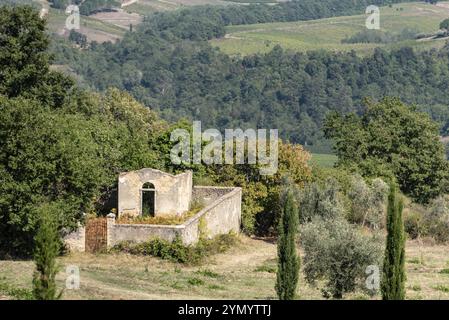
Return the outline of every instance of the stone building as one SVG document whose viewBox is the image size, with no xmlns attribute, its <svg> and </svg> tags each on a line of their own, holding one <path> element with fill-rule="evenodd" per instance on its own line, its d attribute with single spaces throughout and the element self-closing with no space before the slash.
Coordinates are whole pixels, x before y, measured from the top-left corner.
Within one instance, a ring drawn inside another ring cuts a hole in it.
<svg viewBox="0 0 449 320">
<path fill-rule="evenodd" d="M 118 216 L 125 214 L 134 216 L 145 215 L 153 216 L 172 215 L 180 215 L 188 210 L 192 199 L 192 172 L 188 171 L 184 173 L 176 175 L 172 175 L 158 170 L 146 168 L 140 170 L 128 172 L 120 174 L 118 181 Z"/>
<path fill-rule="evenodd" d="M 188 171 L 177 175 L 173 175 L 154 169 L 145 168 L 140 170 L 120 174 L 118 180 L 118 196 L 117 215 L 146 216 L 181 215 L 187 212 L 194 201 L 202 204 L 202 209 L 193 216 L 187 216 L 183 222 L 177 225 L 126 223 L 121 224 L 120 221 L 116 221 L 116 215 L 112 213 L 105 218 L 97 218 L 86 222 L 86 226 L 81 226 L 77 231 L 66 236 L 65 241 L 69 249 L 76 251 L 92 251 L 111 247 L 123 241 L 143 242 L 156 238 L 172 241 L 178 236 L 185 245 L 195 244 L 202 237 L 211 238 L 218 235 L 233 232 L 238 233 L 240 229 L 242 192 L 241 188 L 233 187 L 193 186 L 192 179 L 192 172 Z M 94 250 L 88 248 L 97 248 Z"/>
</svg>

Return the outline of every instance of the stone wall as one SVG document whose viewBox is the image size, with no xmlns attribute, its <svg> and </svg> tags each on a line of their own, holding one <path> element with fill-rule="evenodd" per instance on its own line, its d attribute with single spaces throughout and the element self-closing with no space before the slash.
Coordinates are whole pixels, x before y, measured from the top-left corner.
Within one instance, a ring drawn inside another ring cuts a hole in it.
<svg viewBox="0 0 449 320">
<path fill-rule="evenodd" d="M 193 188 L 193 194 L 194 200 L 201 200 L 206 206 L 194 216 L 181 225 L 159 225 L 137 224 L 117 224 L 115 218 L 115 214 L 109 214 L 107 218 L 107 246 L 111 247 L 123 241 L 127 241 L 144 242 L 154 238 L 160 238 L 169 241 L 173 241 L 178 234 L 185 245 L 195 244 L 199 239 L 201 231 L 205 237 L 211 238 L 220 234 L 226 234 L 232 231 L 238 233 L 240 229 L 241 221 L 241 202 L 242 192 L 241 188 L 215 187 L 204 187 L 202 186 Z M 65 241 L 71 251 L 85 251 L 85 228 L 81 226 L 78 231 L 71 234 L 65 237 Z"/>
<path fill-rule="evenodd" d="M 200 225 L 204 225 L 204 235 L 210 238 L 220 234 L 225 234 L 233 231 L 238 233 L 240 229 L 241 219 L 241 188 L 201 187 L 195 187 L 193 193 L 196 199 L 205 199 L 206 207 L 204 208 L 193 217 L 181 225 L 159 225 L 137 224 L 116 224 L 112 214 L 108 220 L 108 246 L 113 246 L 122 241 L 129 241 L 142 242 L 147 241 L 153 238 L 160 238 L 165 240 L 172 241 L 178 234 L 185 245 L 195 244 L 199 239 L 200 233 Z"/>
<path fill-rule="evenodd" d="M 64 242 L 68 250 L 72 252 L 76 251 L 83 252 L 85 251 L 85 228 L 84 226 L 80 226 L 77 231 L 72 232 L 68 234 L 64 237 Z"/>
<path fill-rule="evenodd" d="M 215 201 L 226 194 L 234 190 L 236 188 L 230 187 L 220 187 L 200 186 L 195 186 L 194 188 L 193 186 L 192 197 L 193 201 L 198 201 L 207 206 L 208 205 Z"/>
<path fill-rule="evenodd" d="M 120 174 L 118 182 L 118 215 L 125 214 L 136 216 L 141 214 L 142 195 L 141 190 L 143 184 L 148 182 L 153 184 L 155 188 L 155 216 L 166 215 L 181 214 L 189 210 L 189 206 L 192 198 L 192 172 L 190 171 L 177 175 L 172 175 L 158 170 L 145 168 L 140 170 Z"/>
</svg>

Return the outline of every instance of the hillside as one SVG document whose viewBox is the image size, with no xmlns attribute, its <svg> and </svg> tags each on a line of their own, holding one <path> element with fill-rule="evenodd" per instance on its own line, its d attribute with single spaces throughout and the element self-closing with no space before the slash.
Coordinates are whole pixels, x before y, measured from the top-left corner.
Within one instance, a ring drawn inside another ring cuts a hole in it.
<svg viewBox="0 0 449 320">
<path fill-rule="evenodd" d="M 211 40 L 212 45 L 217 46 L 224 52 L 231 55 L 240 54 L 245 55 L 270 51 L 275 45 L 280 45 L 284 48 L 299 51 L 322 49 L 334 51 L 347 51 L 354 50 L 365 54 L 371 52 L 374 47 L 398 48 L 404 46 L 411 46 L 419 48 L 441 48 L 444 44 L 446 39 L 432 40 L 405 40 L 388 44 L 361 43 L 353 44 L 345 44 L 341 41 L 366 29 L 365 25 L 366 15 L 359 15 L 338 17 L 308 21 L 255 24 L 251 25 L 229 26 L 225 29 L 227 33 L 224 38 Z M 381 7 L 381 31 L 399 34 L 405 29 L 409 29 L 419 33 L 435 33 L 439 28 L 440 22 L 449 16 L 449 2 L 440 2 L 436 6 L 424 3 L 408 3 L 396 4 L 391 7 Z"/>
</svg>

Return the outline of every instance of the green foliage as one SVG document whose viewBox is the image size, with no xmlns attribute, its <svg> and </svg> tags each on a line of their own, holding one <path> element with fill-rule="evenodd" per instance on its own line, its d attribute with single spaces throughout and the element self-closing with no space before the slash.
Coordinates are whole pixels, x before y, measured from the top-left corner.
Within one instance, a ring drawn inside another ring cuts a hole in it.
<svg viewBox="0 0 449 320">
<path fill-rule="evenodd" d="M 113 89 L 100 96 L 87 93 L 74 87 L 72 81 L 59 73 L 49 71 L 48 38 L 45 32 L 45 23 L 30 7 L 0 7 L 0 14 L 0 138 L 2 142 L 0 146 L 0 242 L 1 254 L 22 255 L 31 255 L 38 217 L 34 208 L 49 202 L 61 203 L 60 227 L 68 231 L 73 230 L 83 218 L 82 213 L 96 209 L 101 212 L 107 208 L 118 173 L 144 167 L 163 168 L 165 164 L 157 148 L 152 149 L 160 134 L 164 134 L 167 127 L 164 122 L 158 120 L 154 113 L 137 102 L 129 95 Z"/>
<path fill-rule="evenodd" d="M 423 219 L 421 214 L 417 212 L 410 212 L 404 216 L 404 231 L 408 234 L 411 239 L 415 239 L 425 234 L 424 232 Z"/>
<path fill-rule="evenodd" d="M 356 169 L 366 176 L 370 177 L 383 176 L 389 178 L 393 177 L 397 179 L 402 191 L 418 202 L 425 203 L 436 197 L 443 192 L 448 179 L 449 165 L 444 157 L 443 146 L 439 141 L 437 125 L 425 115 L 416 111 L 394 98 L 386 98 L 376 104 L 368 103 L 366 111 L 361 117 L 354 114 L 342 116 L 334 112 L 328 116 L 325 125 L 325 133 L 328 138 L 334 139 L 336 152 L 339 157 L 338 165 Z"/>
<path fill-rule="evenodd" d="M 292 191 L 288 189 L 284 202 L 283 210 L 279 224 L 279 230 L 277 250 L 278 250 L 278 260 L 277 279 L 275 287 L 278 296 L 280 300 L 293 300 L 296 295 L 296 291 L 298 280 L 300 263 L 296 245 L 296 238 L 298 223 L 298 209 Z"/>
<path fill-rule="evenodd" d="M 83 34 L 76 31 L 72 29 L 69 34 L 69 41 L 71 41 L 75 43 L 81 47 L 82 48 L 86 48 L 87 46 L 87 39 L 86 35 Z"/>
<path fill-rule="evenodd" d="M 33 275 L 33 295 L 35 300 L 57 300 L 62 296 L 62 290 L 59 294 L 57 291 L 55 278 L 59 270 L 56 259 L 61 249 L 58 221 L 60 206 L 56 204 L 48 204 L 37 208 L 36 213 L 39 217 L 38 230 L 35 239 L 35 244 L 34 259 L 36 266 L 36 270 Z"/>
<path fill-rule="evenodd" d="M 339 193 L 340 187 L 338 183 L 335 179 L 329 178 L 322 183 L 316 182 L 307 185 L 305 188 L 300 191 L 300 199 L 299 212 L 300 222 L 303 223 L 311 222 L 315 217 L 320 217 L 326 219 L 332 219 L 344 216 L 344 208 L 338 193 Z"/>
<path fill-rule="evenodd" d="M 322 279 L 326 280 L 325 286 L 322 291 L 324 296 L 330 298 L 341 299 L 345 293 L 351 292 L 364 285 L 366 276 L 365 271 L 367 266 L 372 265 L 380 265 L 382 253 L 381 242 L 377 234 L 369 235 L 364 235 L 357 229 L 343 218 L 328 219 L 326 220 L 320 217 L 315 217 L 312 221 L 301 226 L 301 242 L 305 255 L 303 259 L 305 278 L 311 285 L 316 284 L 316 281 Z"/>
<path fill-rule="evenodd" d="M 351 222 L 358 223 L 363 226 L 367 225 L 372 228 L 377 229 L 384 227 L 384 220 L 385 204 L 388 192 L 388 186 L 385 182 L 378 178 L 374 179 L 370 184 L 366 183 L 364 179 L 360 176 L 354 176 L 352 180 L 351 187 L 348 193 L 348 197 L 350 201 L 351 207 L 349 218 Z"/>
<path fill-rule="evenodd" d="M 440 284 L 436 286 L 435 285 L 434 289 L 442 292 L 449 293 L 449 287 L 441 284 Z"/>
<path fill-rule="evenodd" d="M 404 216 L 404 231 L 413 239 L 420 237 L 431 237 L 438 243 L 443 244 L 449 242 L 449 202 L 447 196 L 441 196 L 431 202 L 430 204 L 425 207 L 417 207 L 413 209 L 413 211 L 406 212 Z"/>
<path fill-rule="evenodd" d="M 123 252 L 138 255 L 146 255 L 158 257 L 163 259 L 186 264 L 198 265 L 211 255 L 224 252 L 227 250 L 237 242 L 237 237 L 231 233 L 229 234 L 219 235 L 212 239 L 202 239 L 194 246 L 187 246 L 183 244 L 181 238 L 177 237 L 171 242 L 157 238 L 154 239 L 147 242 L 138 243 L 134 243 L 130 241 L 125 241 L 118 244 L 111 248 L 112 252 Z"/>
<path fill-rule="evenodd" d="M 197 278 L 189 278 L 187 281 L 189 285 L 196 286 L 204 285 L 204 280 Z"/>
<path fill-rule="evenodd" d="M 259 10 L 275 11 L 285 7 L 285 12 L 272 20 L 314 18 L 337 14 L 347 9 L 357 11 L 360 3 L 367 2 L 333 1 L 318 4 L 314 1 L 291 1 L 267 8 L 262 5 L 232 8 L 203 7 L 156 14 L 147 20 L 135 31 L 124 36 L 124 40 L 114 44 L 109 43 L 92 45 L 90 49 L 81 51 L 58 42 L 55 49 L 59 64 L 67 64 L 91 86 L 102 91 L 110 87 L 115 87 L 128 90 L 136 99 L 160 112 L 166 120 L 175 121 L 183 118 L 201 120 L 204 126 L 222 129 L 236 127 L 246 128 L 257 127 L 279 128 L 281 137 L 291 142 L 303 144 L 312 149 L 328 145 L 321 131 L 324 115 L 330 111 L 336 111 L 340 113 L 359 112 L 363 110 L 362 99 L 368 96 L 377 99 L 386 95 L 397 96 L 408 103 L 415 103 L 441 123 L 441 128 L 445 128 L 449 122 L 447 107 L 449 92 L 444 89 L 448 79 L 449 56 L 446 49 L 428 52 L 419 52 L 409 48 L 402 48 L 389 51 L 378 49 L 371 55 L 359 57 L 352 52 L 345 53 L 321 52 L 296 53 L 284 50 L 278 46 L 268 53 L 243 57 L 229 57 L 201 40 L 224 35 L 223 25 L 271 21 L 268 14 L 258 15 Z M 293 10 L 290 6 L 306 6 L 307 10 Z M 329 5 L 330 9 L 322 9 Z"/>
<path fill-rule="evenodd" d="M 449 241 L 449 200 L 444 197 L 439 197 L 432 202 L 429 209 L 425 215 L 423 221 L 424 226 L 427 235 L 431 236 L 439 243 L 445 243 Z"/>
<path fill-rule="evenodd" d="M 257 267 L 257 268 L 253 271 L 258 272 L 277 273 L 277 269 L 276 265 L 267 264 L 263 264 L 263 265 Z"/>
<path fill-rule="evenodd" d="M 196 272 L 198 274 L 206 277 L 213 278 L 218 278 L 220 276 L 219 274 L 212 271 L 208 269 L 203 269 L 205 270 L 200 270 Z"/>
<path fill-rule="evenodd" d="M 396 186 L 392 183 L 390 186 L 390 193 L 388 198 L 387 219 L 387 236 L 382 275 L 381 286 L 382 296 L 383 300 L 401 300 L 405 299 L 405 291 L 404 284 L 406 279 L 405 270 L 405 243 L 404 226 L 402 217 L 403 201 L 397 194 Z"/>
<path fill-rule="evenodd" d="M 444 20 L 440 23 L 440 29 L 442 29 L 449 30 L 449 18 Z"/>
<path fill-rule="evenodd" d="M 0 12 L 0 95 L 5 95 L 9 97 L 15 97 L 25 91 L 38 90 L 40 86 L 44 85 L 49 74 L 49 55 L 45 50 L 47 49 L 49 42 L 48 36 L 45 32 L 45 21 L 39 18 L 38 12 L 29 6 L 1 6 Z"/>
<path fill-rule="evenodd" d="M 0 277 L 0 292 L 18 300 L 32 300 L 34 299 L 33 292 L 30 290 L 22 288 L 19 288 L 7 283 L 5 278 Z"/>
<path fill-rule="evenodd" d="M 115 0 L 84 0 L 81 4 L 79 8 L 80 10 L 80 14 L 84 15 L 88 15 L 103 11 L 112 9 L 112 7 L 116 7 L 120 6 L 120 5 L 119 1 Z"/>
<path fill-rule="evenodd" d="M 278 171 L 273 175 L 261 175 L 260 170 L 262 164 L 252 165 L 248 164 L 234 165 L 222 165 L 204 166 L 207 175 L 217 184 L 227 186 L 234 186 L 242 188 L 242 226 L 244 231 L 249 234 L 256 234 L 263 235 L 276 233 L 276 226 L 278 225 L 279 215 L 281 208 L 281 195 L 282 189 L 285 183 L 285 176 L 290 176 L 291 183 L 299 187 L 303 186 L 311 177 L 310 167 L 308 166 L 309 154 L 300 146 L 279 141 L 278 156 Z"/>
</svg>

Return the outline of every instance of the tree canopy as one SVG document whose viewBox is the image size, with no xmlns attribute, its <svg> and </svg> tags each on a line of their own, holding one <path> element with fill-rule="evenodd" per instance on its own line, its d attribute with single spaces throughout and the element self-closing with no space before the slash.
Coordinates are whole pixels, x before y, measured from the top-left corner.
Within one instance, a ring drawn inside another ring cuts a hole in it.
<svg viewBox="0 0 449 320">
<path fill-rule="evenodd" d="M 333 139 L 336 152 L 339 158 L 338 165 L 353 168 L 360 171 L 363 175 L 372 177 L 385 176 L 397 179 L 402 191 L 420 203 L 426 203 L 440 194 L 447 188 L 449 165 L 444 155 L 444 146 L 439 142 L 438 127 L 426 114 L 417 111 L 412 107 L 406 105 L 396 98 L 386 98 L 378 103 L 367 102 L 366 109 L 361 116 L 355 114 L 341 115 L 335 112 L 328 115 L 325 123 L 324 130 L 326 137 Z"/>
</svg>

